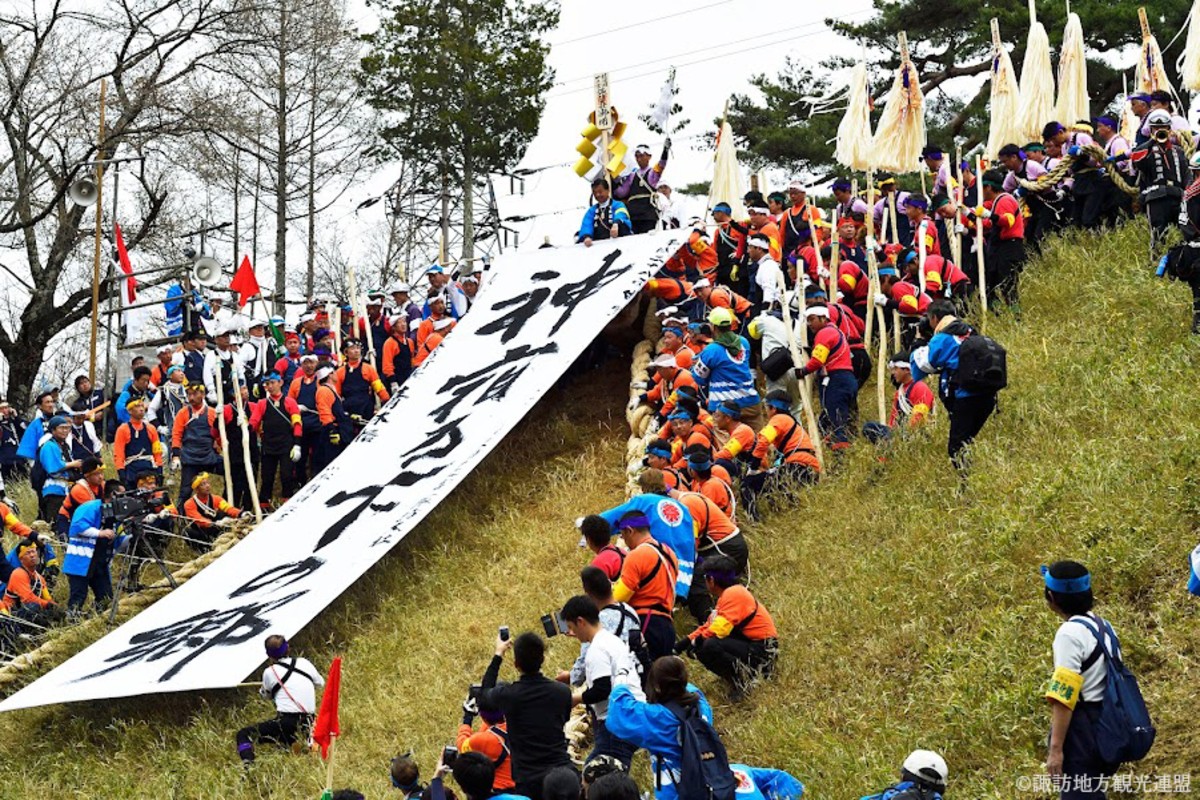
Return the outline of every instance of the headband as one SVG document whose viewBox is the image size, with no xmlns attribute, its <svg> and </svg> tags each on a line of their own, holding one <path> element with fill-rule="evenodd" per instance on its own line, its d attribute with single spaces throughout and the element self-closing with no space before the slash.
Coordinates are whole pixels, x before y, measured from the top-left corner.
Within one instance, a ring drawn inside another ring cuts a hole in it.
<svg viewBox="0 0 1200 800">
<path fill-rule="evenodd" d="M 1003 188 L 1003 180 L 994 178 L 985 177 L 982 181 L 983 185 L 1002 190 Z"/>
<path fill-rule="evenodd" d="M 692 419 L 689 413 L 683 410 L 678 410 L 671 413 L 668 417 L 668 421 L 683 420 L 690 420 Z"/>
<path fill-rule="evenodd" d="M 663 333 L 672 333 L 679 338 L 683 338 L 683 331 L 681 328 L 674 326 L 669 326 L 663 329 Z"/>
<path fill-rule="evenodd" d="M 279 646 L 274 648 L 270 647 L 266 647 L 266 652 L 269 657 L 277 660 L 282 658 L 287 655 L 289 647 L 287 640 L 281 636 L 282 642 Z"/>
<path fill-rule="evenodd" d="M 1082 576 L 1075 578 L 1057 578 L 1051 575 L 1048 565 L 1042 565 L 1040 569 L 1046 587 L 1053 592 L 1063 594 L 1078 594 L 1091 590 L 1090 573 L 1086 573 Z"/>
<path fill-rule="evenodd" d="M 704 570 L 705 577 L 721 583 L 730 583 L 737 582 L 739 577 L 736 570 L 713 570 Z"/>
<path fill-rule="evenodd" d="M 911 369 L 911 365 L 908 361 L 898 360 L 893 360 L 888 362 L 887 367 L 890 368 Z"/>
<path fill-rule="evenodd" d="M 191 487 L 193 491 L 196 491 L 200 483 L 205 480 L 209 480 L 212 476 L 207 472 L 201 472 L 195 477 L 191 483 Z"/>
<path fill-rule="evenodd" d="M 622 519 L 617 523 L 620 530 L 625 530 L 637 528 L 650 528 L 650 523 L 649 518 L 643 514 L 631 516 Z"/>
<path fill-rule="evenodd" d="M 649 455 L 653 455 L 665 458 L 669 458 L 671 454 L 671 450 L 669 447 L 657 446 L 653 444 L 646 447 L 646 453 Z"/>
<path fill-rule="evenodd" d="M 777 409 L 786 410 L 790 409 L 790 401 L 783 398 L 772 398 L 768 397 L 765 401 L 767 405 Z"/>
<path fill-rule="evenodd" d="M 25 540 L 18 544 L 17 550 L 19 559 L 28 551 L 31 550 L 37 551 L 38 547 L 36 540 Z"/>
<path fill-rule="evenodd" d="M 899 273 L 898 270 L 892 267 L 880 267 L 878 270 L 878 275 L 882 277 L 887 276 L 899 277 Z"/>
</svg>

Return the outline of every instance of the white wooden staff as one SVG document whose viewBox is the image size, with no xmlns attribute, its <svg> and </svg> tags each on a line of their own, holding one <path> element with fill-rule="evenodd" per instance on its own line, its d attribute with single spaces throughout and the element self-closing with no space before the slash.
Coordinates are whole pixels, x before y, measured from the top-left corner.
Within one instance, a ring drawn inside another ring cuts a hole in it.
<svg viewBox="0 0 1200 800">
<path fill-rule="evenodd" d="M 215 378 L 217 393 L 217 410 L 218 428 L 222 443 L 222 453 L 226 495 L 230 494 L 232 490 L 231 468 L 229 452 L 229 443 L 224 415 L 224 395 L 220 350 L 218 354 L 215 372 Z M 236 349 L 231 355 L 231 373 L 238 367 L 234 361 L 237 357 Z"/>
<path fill-rule="evenodd" d="M 985 333 L 987 322 L 988 313 L 987 296 L 987 289 L 983 237 L 983 219 L 976 215 L 975 224 L 976 255 L 978 272 L 980 301 L 981 308 L 980 331 Z M 976 158 L 976 182 L 978 199 L 981 207 L 983 202 L 982 188 L 983 164 L 981 155 Z"/>
<path fill-rule="evenodd" d="M 898 218 L 896 196 L 896 190 L 889 194 L 889 209 L 892 220 L 891 230 L 892 244 L 899 244 Z M 900 316 L 898 310 L 893 310 L 893 336 L 895 349 L 899 350 L 901 346 L 900 327 Z"/>
<path fill-rule="evenodd" d="M 813 376 L 809 375 L 798 382 L 806 425 L 822 472 L 825 466 L 822 443 L 820 438 L 813 406 L 810 380 Z M 790 309 L 790 300 L 786 295 L 786 286 L 779 286 L 782 299 L 782 311 L 793 363 L 798 367 L 805 363 L 801 349 L 797 341 Z M 807 328 L 803 295 L 802 281 L 798 280 L 796 291 L 799 298 L 802 318 L 801 330 L 805 345 L 807 345 Z"/>
<path fill-rule="evenodd" d="M 874 297 L 878 290 L 875 257 L 874 253 L 875 239 L 873 204 L 869 202 L 865 220 L 867 235 L 864 245 L 867 251 L 869 288 L 869 305 L 874 307 Z M 876 315 L 874 311 L 869 309 L 865 325 L 865 343 L 869 353 L 871 346 L 874 320 Z M 867 169 L 867 192 L 868 200 L 873 197 L 872 190 L 874 183 L 874 174 L 872 166 Z"/>
<path fill-rule="evenodd" d="M 866 346 L 869 352 L 870 346 L 870 333 L 872 321 L 878 316 L 879 324 L 879 347 L 877 377 L 877 393 L 879 421 L 886 424 L 885 407 L 884 369 L 886 358 L 886 330 L 884 326 L 884 316 L 882 308 L 875 304 L 874 299 L 880 288 L 874 237 L 874 214 L 869 212 L 866 218 L 867 232 L 866 248 L 867 252 L 870 303 L 868 307 Z M 873 185 L 874 179 L 873 169 L 869 168 L 867 174 L 868 187 Z"/>
<path fill-rule="evenodd" d="M 234 406 L 236 410 L 237 422 L 242 432 L 242 458 L 254 511 L 257 523 L 262 521 L 262 513 L 256 480 L 251 459 L 250 433 L 246 411 L 246 402 L 242 400 L 241 391 L 242 387 L 240 369 L 235 368 L 231 370 L 235 396 Z M 229 459 L 227 455 L 226 460 L 227 467 Z"/>
</svg>

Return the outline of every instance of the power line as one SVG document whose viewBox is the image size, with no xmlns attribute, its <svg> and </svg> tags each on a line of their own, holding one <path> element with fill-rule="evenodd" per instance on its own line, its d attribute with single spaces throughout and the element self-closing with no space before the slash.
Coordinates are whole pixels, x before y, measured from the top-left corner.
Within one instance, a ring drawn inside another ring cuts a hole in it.
<svg viewBox="0 0 1200 800">
<path fill-rule="evenodd" d="M 604 31 L 595 32 L 564 41 L 551 43 L 552 47 L 562 46 L 634 28 L 639 28 L 651 23 L 686 15 L 726 4 L 733 0 L 721 0 L 705 6 L 685 10 L 647 20 L 641 20 L 637 22 Z"/>
</svg>

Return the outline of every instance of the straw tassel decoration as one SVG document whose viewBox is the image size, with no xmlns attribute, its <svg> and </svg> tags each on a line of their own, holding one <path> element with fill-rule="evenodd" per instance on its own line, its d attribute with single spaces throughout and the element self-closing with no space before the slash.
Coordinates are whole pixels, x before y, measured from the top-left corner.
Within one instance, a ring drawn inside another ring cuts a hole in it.
<svg viewBox="0 0 1200 800">
<path fill-rule="evenodd" d="M 900 64 L 896 77 L 887 95 L 884 108 L 874 136 L 872 161 L 877 168 L 898 172 L 913 171 L 920 164 L 921 152 L 925 144 L 926 136 L 924 113 L 924 100 L 917 71 L 909 56 L 906 33 L 901 32 L 899 36 Z"/>
</svg>

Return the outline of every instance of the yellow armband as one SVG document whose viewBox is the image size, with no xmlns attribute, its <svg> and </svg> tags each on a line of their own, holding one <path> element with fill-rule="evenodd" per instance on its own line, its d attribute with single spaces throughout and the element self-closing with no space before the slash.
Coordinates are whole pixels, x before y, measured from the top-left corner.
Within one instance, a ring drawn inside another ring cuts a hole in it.
<svg viewBox="0 0 1200 800">
<path fill-rule="evenodd" d="M 155 441 L 152 446 L 152 454 L 157 456 L 158 455 L 162 455 L 164 451 L 161 441 Z"/>
<path fill-rule="evenodd" d="M 829 354 L 829 350 L 825 345 L 820 344 L 813 347 L 812 352 L 812 356 L 818 361 L 823 364 L 826 363 L 826 360 Z"/>
<path fill-rule="evenodd" d="M 709 631 L 719 638 L 725 638 L 729 636 L 733 629 L 733 624 L 722 616 L 717 615 L 713 617 L 709 624 Z"/>
<path fill-rule="evenodd" d="M 621 603 L 626 602 L 633 596 L 634 592 L 623 584 L 623 581 L 619 577 L 613 586 L 613 597 L 616 602 Z"/>
<path fill-rule="evenodd" d="M 292 414 L 290 418 L 291 424 L 294 426 L 303 424 L 302 423 L 300 414 Z"/>
<path fill-rule="evenodd" d="M 1078 701 L 1083 683 L 1083 675 L 1063 667 L 1057 667 L 1054 672 L 1047 690 L 1044 696 L 1048 699 L 1061 703 L 1069 709 L 1073 709 Z"/>
</svg>

